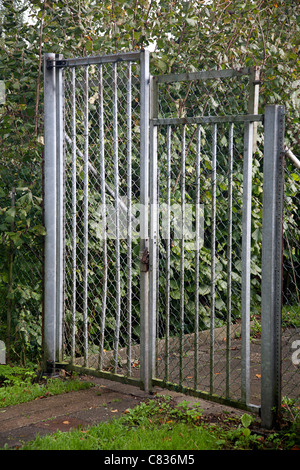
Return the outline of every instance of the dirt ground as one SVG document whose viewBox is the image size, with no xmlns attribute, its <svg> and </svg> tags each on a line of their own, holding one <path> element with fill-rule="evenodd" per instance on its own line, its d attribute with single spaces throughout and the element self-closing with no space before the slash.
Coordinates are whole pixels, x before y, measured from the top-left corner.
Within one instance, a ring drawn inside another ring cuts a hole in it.
<svg viewBox="0 0 300 470">
<path fill-rule="evenodd" d="M 197 398 L 189 397 L 182 394 L 161 389 L 156 387 L 153 394 L 149 395 L 135 386 L 127 385 L 99 378 L 82 376 L 81 380 L 94 382 L 95 386 L 89 389 L 56 396 L 47 397 L 27 403 L 0 409 L 0 450 L 5 447 L 12 448 L 18 448 L 25 442 L 32 440 L 38 435 L 42 436 L 52 433 L 57 430 L 66 431 L 79 426 L 89 426 L 121 416 L 125 411 L 158 394 L 171 396 L 176 403 L 186 400 L 192 403 L 200 403 L 205 417 L 215 417 L 224 413 L 234 416 L 240 416 L 243 412 L 229 407 Z"/>
</svg>

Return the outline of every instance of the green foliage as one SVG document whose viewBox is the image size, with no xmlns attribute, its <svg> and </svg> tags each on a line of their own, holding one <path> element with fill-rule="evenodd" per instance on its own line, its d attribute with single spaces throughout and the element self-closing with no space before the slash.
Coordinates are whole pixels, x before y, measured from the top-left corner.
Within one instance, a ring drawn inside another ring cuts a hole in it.
<svg viewBox="0 0 300 470">
<path fill-rule="evenodd" d="M 43 53 L 48 52 L 62 53 L 66 57 L 93 55 L 132 50 L 155 45 L 151 63 L 151 74 L 250 66 L 261 67 L 260 113 L 266 104 L 285 104 L 287 112 L 286 142 L 296 155 L 300 155 L 299 134 L 300 127 L 299 66 L 299 3 L 292 0 L 275 2 L 266 0 L 222 2 L 178 2 L 161 0 L 129 2 L 125 0 L 105 1 L 70 0 L 63 2 L 59 0 L 27 0 L 23 2 L 3 0 L 0 12 L 1 33 L 0 42 L 0 79 L 6 82 L 6 103 L 0 106 L 0 180 L 0 338 L 7 337 L 9 355 L 15 356 L 24 363 L 34 357 L 39 357 L 41 350 L 42 249 L 44 233 L 42 214 L 43 97 L 42 69 Z M 259 268 L 261 225 L 258 213 L 253 210 L 255 235 L 252 250 L 253 254 L 254 296 L 259 300 L 260 273 Z M 298 174 L 292 171 L 288 181 L 290 208 L 286 223 L 292 220 L 292 235 L 296 241 L 299 237 L 296 193 L 298 185 Z M 220 273 L 217 287 L 221 293 L 224 289 L 225 270 L 222 255 L 223 247 L 219 245 Z M 258 163 L 253 197 L 261 200 L 261 168 Z M 285 242 L 285 257 L 296 263 L 299 255 L 296 250 Z M 208 274 L 203 267 L 203 282 L 200 289 L 205 299 L 208 294 Z M 171 294 L 173 305 L 178 301 L 178 290 L 175 285 Z M 189 299 L 186 304 L 192 318 L 194 309 L 193 301 Z M 187 265 L 186 276 L 193 279 L 192 265 Z M 219 181 L 219 196 L 224 195 L 223 182 Z M 227 307 L 220 302 L 221 320 Z M 203 248 L 203 266 L 208 252 Z M 235 277 L 241 277 L 238 262 Z M 204 307 L 202 314 L 204 325 L 207 313 Z M 174 97 L 174 106 L 181 107 Z M 114 332 L 113 320 L 110 328 Z"/>
<path fill-rule="evenodd" d="M 31 368 L 25 368 L 17 366 L 0 365 L 0 386 L 15 386 L 13 385 L 19 386 L 23 384 L 27 384 L 31 382 L 34 377 L 36 377 L 36 372 Z"/>
<path fill-rule="evenodd" d="M 72 378 L 63 380 L 56 378 L 46 380 L 46 377 L 38 378 L 38 373 L 35 368 L 29 367 L 10 366 L 6 365 L 0 365 L 0 408 L 4 408 L 18 404 L 28 402 L 37 399 L 83 389 L 87 389 L 95 385 L 93 384 Z"/>
<path fill-rule="evenodd" d="M 35 441 L 24 445 L 22 449 L 65 449 L 140 450 L 211 450 L 220 448 L 218 434 L 213 433 L 200 424 L 201 412 L 198 405 L 190 406 L 187 401 L 177 405 L 172 404 L 170 397 L 157 397 L 156 399 L 145 402 L 132 409 L 127 410 L 125 415 L 118 419 L 111 420 L 109 423 L 105 422 L 85 429 L 79 428 L 73 432 L 63 433 L 58 432 L 45 438 L 38 437 Z M 197 421 L 193 417 L 197 415 Z"/>
<path fill-rule="evenodd" d="M 294 422 L 281 431 L 270 433 L 264 433 L 252 415 L 246 413 L 241 416 L 227 416 L 225 412 L 216 417 L 211 421 L 212 416 L 207 416 L 202 413 L 199 403 L 190 403 L 186 401 L 176 404 L 170 396 L 156 396 L 155 398 L 142 403 L 134 408 L 126 410 L 124 415 L 119 418 L 88 427 L 78 426 L 78 429 L 67 432 L 57 432 L 45 437 L 37 436 L 35 440 L 22 445 L 21 450 L 120 450 L 214 450 L 261 450 L 278 449 L 282 450 L 297 449 L 299 445 L 299 420 Z M 294 405 L 289 402 L 294 417 Z"/>
</svg>

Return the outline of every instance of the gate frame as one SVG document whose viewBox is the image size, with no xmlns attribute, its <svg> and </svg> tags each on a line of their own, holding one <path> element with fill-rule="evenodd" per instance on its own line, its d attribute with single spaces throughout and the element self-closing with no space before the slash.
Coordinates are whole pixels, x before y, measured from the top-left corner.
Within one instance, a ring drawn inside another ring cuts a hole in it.
<svg viewBox="0 0 300 470">
<path fill-rule="evenodd" d="M 262 289 L 261 312 L 261 417 L 263 426 L 270 429 L 275 427 L 281 401 L 281 339 L 282 305 L 283 259 L 283 214 L 284 192 L 284 118 L 285 110 L 283 106 L 275 105 L 270 105 L 265 108 L 264 122 L 265 130 L 264 153 L 263 187 L 262 248 Z"/>
<path fill-rule="evenodd" d="M 64 112 L 64 86 L 62 68 L 103 63 L 116 63 L 120 61 L 139 61 L 140 67 L 140 99 L 141 119 L 140 123 L 141 133 L 140 151 L 141 159 L 140 190 L 141 219 L 140 228 L 141 233 L 140 248 L 140 279 L 141 293 L 140 297 L 141 315 L 141 345 L 141 380 L 126 378 L 126 380 L 143 386 L 146 391 L 150 391 L 152 386 L 152 377 L 149 358 L 151 353 L 149 333 L 149 270 L 143 260 L 145 252 L 149 253 L 149 225 L 148 221 L 149 199 L 149 117 L 150 95 L 150 53 L 146 49 L 138 52 L 121 53 L 102 56 L 66 59 L 60 54 L 48 53 L 44 54 L 44 142 L 45 146 L 44 155 L 44 220 L 46 232 L 44 248 L 44 281 L 43 304 L 43 368 L 50 374 L 55 373 L 56 366 L 62 362 L 63 351 L 64 271 L 64 172 L 65 167 L 63 126 Z M 111 378 L 113 373 L 102 374 Z"/>
<path fill-rule="evenodd" d="M 62 333 L 63 311 L 64 273 L 63 247 L 64 237 L 64 215 L 63 211 L 64 191 L 64 151 L 63 120 L 64 98 L 62 66 L 67 62 L 71 65 L 82 65 L 92 58 L 69 59 L 65 62 L 60 54 L 47 53 L 44 57 L 44 108 L 45 112 L 44 135 L 44 219 L 46 231 L 44 255 L 43 345 L 43 365 L 45 370 L 52 372 L 62 361 Z M 263 191 L 262 269 L 262 352 L 261 409 L 262 425 L 267 428 L 274 427 L 281 399 L 281 311 L 283 210 L 284 106 L 270 105 L 265 108 L 264 121 L 265 130 Z M 152 77 L 149 70 L 150 55 L 148 51 L 120 54 L 124 59 L 119 59 L 117 54 L 107 56 L 107 62 L 121 60 L 131 57 L 140 60 L 141 74 L 141 174 L 140 178 L 142 211 L 141 218 L 140 269 L 141 291 L 141 381 L 123 376 L 123 381 L 141 386 L 147 392 L 151 392 L 154 385 L 161 385 L 161 382 L 154 378 L 156 327 L 156 280 L 157 226 L 157 207 L 155 203 L 157 196 L 157 182 L 155 177 L 157 166 L 155 136 L 157 132 L 158 105 L 157 101 L 158 83 L 167 80 L 166 76 Z M 252 69 L 252 87 L 249 112 L 254 129 L 248 129 L 248 145 L 251 150 L 256 140 L 256 128 L 258 101 L 258 69 Z M 228 403 L 227 399 L 184 388 L 184 392 L 223 403 Z M 200 72 L 193 74 L 179 74 L 190 80 L 202 76 L 214 74 L 220 78 L 220 72 Z M 102 373 L 98 375 L 122 382 L 120 376 Z M 149 269 L 145 267 L 142 259 L 145 252 L 149 252 Z M 230 71 L 221 71 L 221 76 L 232 76 Z M 245 330 L 248 336 L 249 330 L 246 323 Z M 246 396 L 249 384 L 245 383 Z M 147 216 L 150 209 L 150 224 Z M 56 61 L 60 61 L 59 66 L 55 66 Z M 234 71 L 235 76 L 242 72 Z M 209 122 L 210 117 L 204 118 Z"/>
</svg>

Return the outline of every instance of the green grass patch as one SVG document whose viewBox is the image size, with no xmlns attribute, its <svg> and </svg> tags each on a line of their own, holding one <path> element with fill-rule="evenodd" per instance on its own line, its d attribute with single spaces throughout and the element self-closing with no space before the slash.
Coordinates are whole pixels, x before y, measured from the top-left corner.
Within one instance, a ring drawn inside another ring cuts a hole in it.
<svg viewBox="0 0 300 470">
<path fill-rule="evenodd" d="M 130 428 L 124 419 L 120 418 L 109 423 L 105 422 L 93 427 L 84 429 L 79 429 L 72 432 L 57 432 L 53 435 L 42 437 L 38 437 L 34 442 L 26 444 L 22 447 L 22 450 L 215 450 L 219 448 L 218 441 L 218 437 L 201 427 L 186 423 L 161 424 L 159 427 L 154 425 L 140 426 L 137 428 Z"/>
<path fill-rule="evenodd" d="M 35 441 L 25 444 L 21 450 L 155 450 L 218 450 L 222 444 L 217 433 L 213 432 L 199 421 L 202 413 L 198 406 L 191 408 L 187 402 L 174 406 L 168 397 L 158 397 L 127 411 L 126 415 L 108 422 L 104 422 L 92 427 L 82 428 L 67 432 L 58 431 L 54 434 L 42 437 L 37 437 Z"/>
<path fill-rule="evenodd" d="M 295 328 L 299 328 L 300 326 L 300 305 L 298 304 L 295 304 L 291 305 L 284 305 L 282 309 L 282 324 L 283 328 L 288 328 L 290 327 Z"/>
<path fill-rule="evenodd" d="M 285 408 L 290 413 L 285 417 L 286 429 L 272 434 L 263 435 L 263 430 L 256 432 L 257 426 L 254 417 L 245 413 L 239 418 L 224 414 L 214 422 L 204 415 L 198 404 L 191 405 L 186 401 L 176 405 L 170 397 L 162 397 L 158 396 L 129 410 L 120 418 L 89 427 L 82 427 L 66 432 L 58 431 L 48 436 L 38 437 L 33 441 L 23 445 L 19 450 L 108 450 L 112 451 L 145 450 L 158 451 L 171 450 L 232 450 L 299 449 L 299 416 L 294 413 L 299 411 L 299 402 L 294 403 L 286 402 Z"/>
<path fill-rule="evenodd" d="M 37 382 L 37 373 L 32 368 L 12 367 L 8 365 L 0 365 L 0 408 L 4 408 L 10 406 L 28 402 L 37 399 L 89 388 L 95 385 L 89 382 L 81 381 L 76 378 L 69 378 L 65 380 L 52 378 L 47 380 L 43 378 Z"/>
</svg>

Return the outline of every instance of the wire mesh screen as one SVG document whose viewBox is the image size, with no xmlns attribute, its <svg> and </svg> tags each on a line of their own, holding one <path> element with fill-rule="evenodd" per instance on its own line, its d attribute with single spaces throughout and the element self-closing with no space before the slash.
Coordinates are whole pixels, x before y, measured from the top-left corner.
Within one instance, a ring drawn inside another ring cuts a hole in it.
<svg viewBox="0 0 300 470">
<path fill-rule="evenodd" d="M 242 338 L 242 312 L 244 308 L 242 298 L 243 231 L 243 181 L 245 152 L 244 148 L 245 124 L 229 123 L 218 124 L 191 124 L 160 126 L 158 136 L 158 186 L 160 213 L 159 227 L 160 231 L 160 240 L 158 252 L 158 300 L 156 377 L 165 381 L 235 400 L 242 399 L 242 384 L 245 365 Z M 254 182 L 252 190 L 252 241 L 248 254 L 251 259 L 251 295 L 248 307 L 251 313 L 251 327 L 255 325 L 260 313 L 261 255 L 259 240 L 261 220 L 262 199 L 258 184 L 262 174 L 262 164 L 261 153 L 258 148 L 253 161 L 251 178 Z M 251 386 L 251 403 L 260 404 L 260 345 L 252 329 L 249 361 Z"/>
<path fill-rule="evenodd" d="M 209 78 L 181 81 L 164 82 L 159 85 L 159 117 L 176 117 L 181 118 L 185 117 L 217 115 L 220 116 L 236 114 L 247 114 L 249 110 L 249 98 L 250 94 L 249 81 L 249 70 L 237 75 L 230 76 L 209 76 Z"/>
<path fill-rule="evenodd" d="M 285 174 L 284 226 L 283 251 L 283 299 L 282 322 L 282 395 L 291 398 L 299 398 L 300 362 L 300 257 L 300 231 L 299 224 L 300 190 L 300 172 L 288 158 L 286 157 Z"/>
<path fill-rule="evenodd" d="M 0 302 L 3 316 L 0 322 L 0 340 L 6 340 L 6 360 L 15 361 L 23 365 L 40 357 L 41 337 L 43 264 L 43 242 L 42 197 L 42 173 L 40 159 L 36 159 L 25 166 L 16 161 L 12 170 L 11 157 L 6 163 L 4 154 L 0 167 L 1 188 L 0 192 L 1 220 L 0 267 L 1 265 Z M 7 153 L 11 151 L 7 145 Z"/>
<path fill-rule="evenodd" d="M 140 299 L 139 290 L 139 242 L 135 211 L 139 200 L 140 182 L 139 149 L 140 100 L 139 65 L 132 62 L 118 62 L 69 68 L 65 70 L 65 161 L 66 169 L 65 184 L 66 188 L 65 203 L 65 354 L 76 364 L 117 372 L 122 370 L 129 375 L 139 368 L 139 332 Z"/>
</svg>

